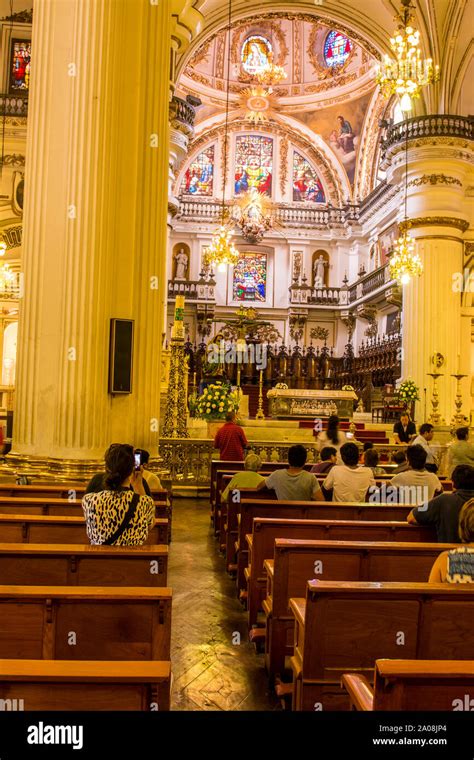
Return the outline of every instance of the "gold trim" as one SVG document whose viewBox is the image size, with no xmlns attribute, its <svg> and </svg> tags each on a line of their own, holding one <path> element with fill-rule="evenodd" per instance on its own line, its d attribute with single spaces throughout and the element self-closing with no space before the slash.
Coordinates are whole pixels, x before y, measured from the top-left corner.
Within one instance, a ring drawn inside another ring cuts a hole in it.
<svg viewBox="0 0 474 760">
<path fill-rule="evenodd" d="M 408 183 L 408 187 L 413 186 L 420 186 L 425 184 L 438 185 L 436 184 L 454 185 L 463 186 L 460 180 L 454 177 L 446 175 L 442 173 L 433 173 L 431 174 L 425 174 L 412 180 Z"/>
<path fill-rule="evenodd" d="M 460 243 L 462 244 L 462 240 L 458 237 L 451 236 L 447 235 L 424 235 L 416 238 L 417 241 L 422 240 L 428 240 L 432 239 L 443 240 L 447 240 L 455 242 Z"/>
<path fill-rule="evenodd" d="M 402 232 L 409 229 L 426 226 L 443 226 L 454 227 L 464 232 L 469 228 L 469 222 L 463 219 L 451 217 L 435 216 L 428 216 L 426 217 L 416 217 L 400 222 L 400 229 Z"/>
</svg>

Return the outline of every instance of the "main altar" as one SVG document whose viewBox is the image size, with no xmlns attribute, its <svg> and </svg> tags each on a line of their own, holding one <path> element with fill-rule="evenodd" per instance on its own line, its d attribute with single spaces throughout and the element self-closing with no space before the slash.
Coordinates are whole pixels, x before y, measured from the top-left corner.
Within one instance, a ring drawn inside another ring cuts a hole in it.
<svg viewBox="0 0 474 760">
<path fill-rule="evenodd" d="M 352 419 L 354 404 L 358 397 L 354 391 L 332 390 L 286 389 L 273 388 L 267 392 L 270 417 L 277 419 L 286 419 L 306 417 L 328 417 L 332 414 L 336 414 L 342 419 Z"/>
</svg>

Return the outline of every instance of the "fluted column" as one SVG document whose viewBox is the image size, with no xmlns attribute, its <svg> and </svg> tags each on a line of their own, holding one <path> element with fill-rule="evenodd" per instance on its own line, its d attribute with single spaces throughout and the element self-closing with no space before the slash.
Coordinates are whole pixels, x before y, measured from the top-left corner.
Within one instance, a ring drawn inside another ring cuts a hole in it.
<svg viewBox="0 0 474 760">
<path fill-rule="evenodd" d="M 100 458 L 110 441 L 127 441 L 156 451 L 158 436 L 161 334 L 165 301 L 169 144 L 169 56 L 173 22 L 170 0 L 137 3 L 133 0 L 68 0 L 36 0 L 32 42 L 36 61 L 32 74 L 28 124 L 24 234 L 25 294 L 20 313 L 17 394 L 12 451 L 25 458 L 87 460 Z M 115 396 L 108 395 L 109 324 L 112 316 L 135 320 L 132 395 Z"/>
</svg>

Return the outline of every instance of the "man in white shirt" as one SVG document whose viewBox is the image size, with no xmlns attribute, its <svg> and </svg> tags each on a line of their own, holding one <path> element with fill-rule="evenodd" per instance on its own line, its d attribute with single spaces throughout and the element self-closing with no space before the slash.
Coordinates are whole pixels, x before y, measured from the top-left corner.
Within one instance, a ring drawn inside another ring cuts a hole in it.
<svg viewBox="0 0 474 760">
<path fill-rule="evenodd" d="M 289 467 L 276 470 L 255 487 L 259 490 L 265 487 L 275 490 L 278 500 L 291 501 L 307 501 L 314 500 L 323 501 L 324 498 L 315 475 L 310 473 L 303 469 L 307 458 L 307 453 L 306 448 L 300 444 L 289 447 L 288 454 L 288 459 Z"/>
<path fill-rule="evenodd" d="M 429 423 L 425 423 L 420 426 L 418 436 L 412 441 L 412 445 L 419 445 L 423 447 L 427 453 L 426 464 L 433 466 L 427 469 L 436 469 L 437 465 L 437 459 L 433 448 L 428 443 L 434 438 L 434 427 Z"/>
<path fill-rule="evenodd" d="M 333 491 L 332 501 L 337 502 L 364 502 L 369 488 L 376 485 L 372 469 L 364 466 L 358 467 L 359 457 L 359 451 L 358 446 L 354 443 L 350 442 L 345 444 L 341 447 L 340 452 L 343 464 L 334 466 L 324 481 L 323 486 L 324 491 Z"/>
<path fill-rule="evenodd" d="M 420 445 L 412 445 L 407 448 L 407 459 L 411 469 L 394 476 L 390 481 L 390 485 L 398 489 L 398 502 L 417 506 L 426 503 L 443 492 L 443 487 L 435 473 L 425 470 L 425 466 L 427 459 L 427 454 L 425 448 Z"/>
</svg>

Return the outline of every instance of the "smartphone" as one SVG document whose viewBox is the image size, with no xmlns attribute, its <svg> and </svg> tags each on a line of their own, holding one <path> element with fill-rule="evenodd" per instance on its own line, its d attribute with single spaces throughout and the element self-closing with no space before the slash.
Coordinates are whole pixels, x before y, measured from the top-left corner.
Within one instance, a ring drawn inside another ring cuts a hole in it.
<svg viewBox="0 0 474 760">
<path fill-rule="evenodd" d="M 139 452 L 138 452 L 134 454 L 135 460 L 135 470 L 139 470 L 141 466 L 141 456 Z"/>
</svg>

